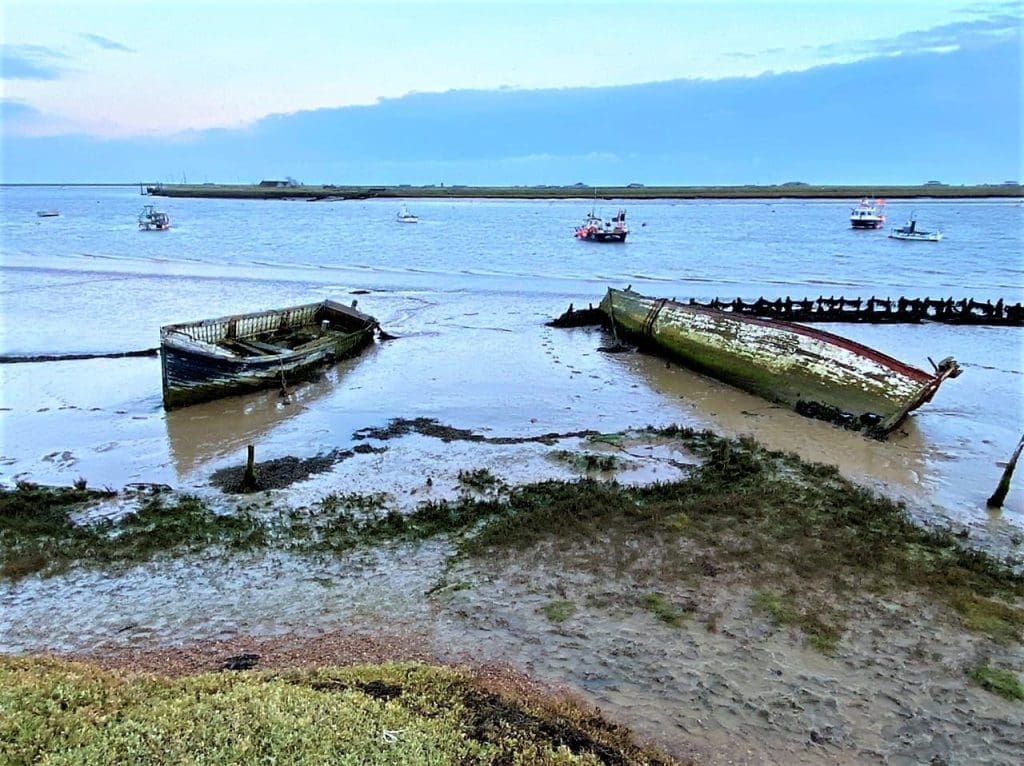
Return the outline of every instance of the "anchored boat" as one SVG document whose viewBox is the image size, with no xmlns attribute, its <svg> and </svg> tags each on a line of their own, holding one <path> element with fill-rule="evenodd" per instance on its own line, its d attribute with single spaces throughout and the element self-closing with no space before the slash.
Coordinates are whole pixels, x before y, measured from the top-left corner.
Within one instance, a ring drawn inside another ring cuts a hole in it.
<svg viewBox="0 0 1024 766">
<path fill-rule="evenodd" d="M 280 309 L 165 326 L 160 329 L 164 407 L 170 409 L 256 389 L 287 385 L 307 377 L 316 366 L 356 354 L 372 342 L 378 320 L 355 309 L 330 300 Z"/>
<path fill-rule="evenodd" d="M 863 198 L 856 207 L 851 210 L 850 219 L 851 227 L 857 229 L 877 229 L 882 227 L 886 221 L 884 212 L 885 200 Z"/>
<path fill-rule="evenodd" d="M 920 241 L 937 242 L 941 240 L 942 236 L 941 232 L 932 232 L 919 230 L 916 226 L 916 218 L 912 217 L 905 226 L 892 229 L 889 238 L 907 241 Z"/>
<path fill-rule="evenodd" d="M 893 430 L 912 411 L 931 399 L 942 382 L 961 373 L 957 363 L 950 357 L 935 365 L 933 373 L 924 371 L 841 336 L 796 324 L 643 296 L 630 290 L 609 289 L 594 317 L 641 345 L 652 346 L 679 359 L 688 366 L 767 399 L 791 405 L 799 414 L 825 420 L 881 437 Z M 564 321 L 566 325 L 589 323 L 585 321 Z"/>
<path fill-rule="evenodd" d="M 140 230 L 145 231 L 157 230 L 158 231 L 168 230 L 170 227 L 170 219 L 167 213 L 156 211 L 153 205 L 145 205 L 138 217 L 138 225 Z"/>
<path fill-rule="evenodd" d="M 628 228 L 625 221 L 626 215 L 625 210 L 620 209 L 614 218 L 609 221 L 604 221 L 592 210 L 584 219 L 583 223 L 576 228 L 574 237 L 587 241 L 624 243 L 628 234 Z"/>
</svg>

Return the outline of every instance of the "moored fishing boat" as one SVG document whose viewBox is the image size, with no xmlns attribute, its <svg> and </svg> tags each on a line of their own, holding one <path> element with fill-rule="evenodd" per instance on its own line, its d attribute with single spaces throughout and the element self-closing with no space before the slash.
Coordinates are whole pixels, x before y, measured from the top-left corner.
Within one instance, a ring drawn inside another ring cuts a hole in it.
<svg viewBox="0 0 1024 766">
<path fill-rule="evenodd" d="M 851 210 L 850 219 L 851 227 L 857 229 L 877 229 L 882 227 L 886 221 L 884 212 L 885 200 L 863 198 L 856 207 Z"/>
<path fill-rule="evenodd" d="M 160 231 L 168 230 L 170 227 L 170 219 L 167 213 L 156 211 L 153 205 L 145 205 L 138 217 L 138 225 L 140 230 L 145 231 L 149 231 L 153 230 Z"/>
<path fill-rule="evenodd" d="M 609 289 L 598 310 L 607 323 L 639 344 L 652 346 L 681 360 L 687 366 L 773 401 L 784 402 L 803 415 L 826 420 L 880 437 L 890 432 L 912 411 L 930 400 L 943 381 L 958 375 L 961 370 L 952 358 L 943 359 L 930 374 L 847 338 L 801 325 L 643 296 L 630 290 Z"/>
<path fill-rule="evenodd" d="M 576 228 L 574 236 L 579 239 L 588 241 L 624 243 L 628 234 L 628 227 L 625 222 L 626 215 L 624 210 L 620 209 L 614 218 L 609 221 L 604 221 L 592 210 L 584 219 L 583 223 Z"/>
<path fill-rule="evenodd" d="M 889 238 L 907 241 L 918 241 L 937 242 L 941 240 L 942 236 L 941 232 L 934 232 L 919 230 L 916 225 L 916 218 L 912 217 L 905 226 L 895 228 L 890 231 Z"/>
<path fill-rule="evenodd" d="M 396 217 L 397 222 L 402 223 L 418 223 L 418 216 L 412 213 L 403 205 L 397 214 Z"/>
<path fill-rule="evenodd" d="M 317 366 L 356 354 L 372 341 L 378 323 L 374 317 L 330 300 L 286 308 L 164 326 L 160 329 L 164 407 L 170 409 L 256 389 L 288 385 L 304 378 Z"/>
</svg>

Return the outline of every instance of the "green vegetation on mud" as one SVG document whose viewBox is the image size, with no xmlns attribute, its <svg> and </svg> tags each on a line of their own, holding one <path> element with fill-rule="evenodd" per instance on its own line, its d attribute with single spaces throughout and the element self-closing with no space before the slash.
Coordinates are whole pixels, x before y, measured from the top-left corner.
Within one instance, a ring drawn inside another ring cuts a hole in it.
<svg viewBox="0 0 1024 766">
<path fill-rule="evenodd" d="M 80 765 L 126 763 L 179 764 L 285 763 L 294 765 L 331 763 L 388 764 L 671 764 L 672 759 L 633 744 L 630 732 L 567 700 L 530 697 L 489 684 L 460 671 L 411 663 L 282 672 L 215 673 L 180 679 L 116 674 L 85 665 L 44 659 L 0 659 L 0 763 L 9 764 L 59 763 Z"/>
<path fill-rule="evenodd" d="M 75 523 L 69 514 L 99 500 L 110 498 L 114 493 L 93 491 L 82 488 L 52 488 L 23 484 L 12 490 L 0 492 L 0 577 L 15 579 L 35 573 L 54 574 L 64 571 L 73 564 L 101 565 L 142 562 L 168 551 L 189 552 L 217 544 L 231 550 L 265 546 L 268 533 L 259 522 L 248 514 L 215 514 L 195 496 L 180 496 L 169 506 L 159 493 L 142 500 L 136 510 L 115 524 L 105 519 L 90 523 Z"/>
<path fill-rule="evenodd" d="M 913 523 L 900 505 L 843 479 L 833 467 L 803 462 L 794 456 L 766 450 L 749 439 L 732 440 L 683 427 L 647 431 L 651 438 L 673 440 L 703 461 L 687 479 L 640 488 L 585 478 L 574 482 L 548 481 L 512 488 L 483 470 L 462 472 L 461 486 L 487 492 L 462 492 L 454 501 L 425 501 L 409 514 L 388 507 L 386 495 L 331 495 L 313 509 L 270 509 L 268 518 L 245 511 L 220 516 L 188 496 L 167 507 L 155 498 L 117 524 L 75 525 L 67 518 L 67 501 L 84 499 L 74 492 L 23 488 L 0 495 L 0 574 L 9 578 L 60 571 L 73 562 L 91 566 L 148 559 L 161 550 L 180 551 L 215 545 L 227 550 L 265 546 L 312 554 L 339 554 L 363 546 L 447 537 L 453 549 L 451 563 L 550 546 L 582 556 L 597 576 L 623 576 L 642 564 L 652 574 L 644 590 L 666 592 L 671 583 L 695 583 L 729 572 L 758 583 L 752 606 L 777 624 L 798 627 L 811 645 L 827 653 L 834 651 L 845 629 L 843 604 L 861 591 L 882 594 L 912 591 L 955 613 L 964 627 L 1002 643 L 1020 642 L 1024 633 L 1024 579 L 1010 564 L 969 548 L 950 531 L 923 528 Z M 663 611 L 654 603 L 643 603 L 659 617 Z"/>
<path fill-rule="evenodd" d="M 1012 701 L 1024 701 L 1024 687 L 1017 675 L 1010 671 L 994 669 L 987 664 L 983 664 L 973 669 L 970 673 L 971 679 L 984 688 Z"/>
</svg>

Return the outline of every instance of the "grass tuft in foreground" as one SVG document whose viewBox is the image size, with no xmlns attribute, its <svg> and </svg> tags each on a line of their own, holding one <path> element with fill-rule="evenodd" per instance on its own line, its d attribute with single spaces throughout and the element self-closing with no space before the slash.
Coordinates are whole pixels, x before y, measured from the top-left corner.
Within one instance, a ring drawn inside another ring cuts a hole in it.
<svg viewBox="0 0 1024 766">
<path fill-rule="evenodd" d="M 984 688 L 1011 701 L 1024 701 L 1024 686 L 1017 675 L 1011 671 L 994 669 L 987 664 L 983 664 L 970 671 L 970 678 Z"/>
<path fill-rule="evenodd" d="M 120 675 L 84 665 L 50 660 L 0 658 L 0 762 L 14 764 L 53 762 L 85 764 L 137 763 L 178 764 L 286 763 L 295 765 L 328 763 L 431 764 L 669 764 L 675 761 L 633 744 L 629 731 L 565 700 L 540 699 L 494 687 L 460 671 L 411 663 L 361 666 L 280 673 L 219 673 L 174 680 Z"/>
</svg>

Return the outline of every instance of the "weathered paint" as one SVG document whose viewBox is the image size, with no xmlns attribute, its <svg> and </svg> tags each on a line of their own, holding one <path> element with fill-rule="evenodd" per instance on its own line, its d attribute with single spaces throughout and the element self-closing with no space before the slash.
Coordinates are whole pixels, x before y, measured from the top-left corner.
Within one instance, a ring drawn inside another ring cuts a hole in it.
<svg viewBox="0 0 1024 766">
<path fill-rule="evenodd" d="M 884 434 L 891 430 L 913 409 L 931 398 L 941 381 L 958 373 L 954 361 L 940 374 L 931 374 L 838 335 L 781 321 L 757 318 L 642 296 L 631 291 L 609 290 L 600 307 L 621 331 L 641 343 L 651 343 L 681 359 L 685 364 L 771 400 L 786 403 L 801 412 Z"/>
<path fill-rule="evenodd" d="M 164 407 L 171 409 L 245 391 L 293 383 L 310 375 L 317 366 L 355 354 L 372 341 L 377 322 L 373 317 L 331 301 L 283 309 L 161 327 L 161 346 Z M 311 339 L 300 345 L 260 355 L 242 356 L 216 344 L 226 340 L 255 341 L 270 334 L 309 331 Z"/>
</svg>

